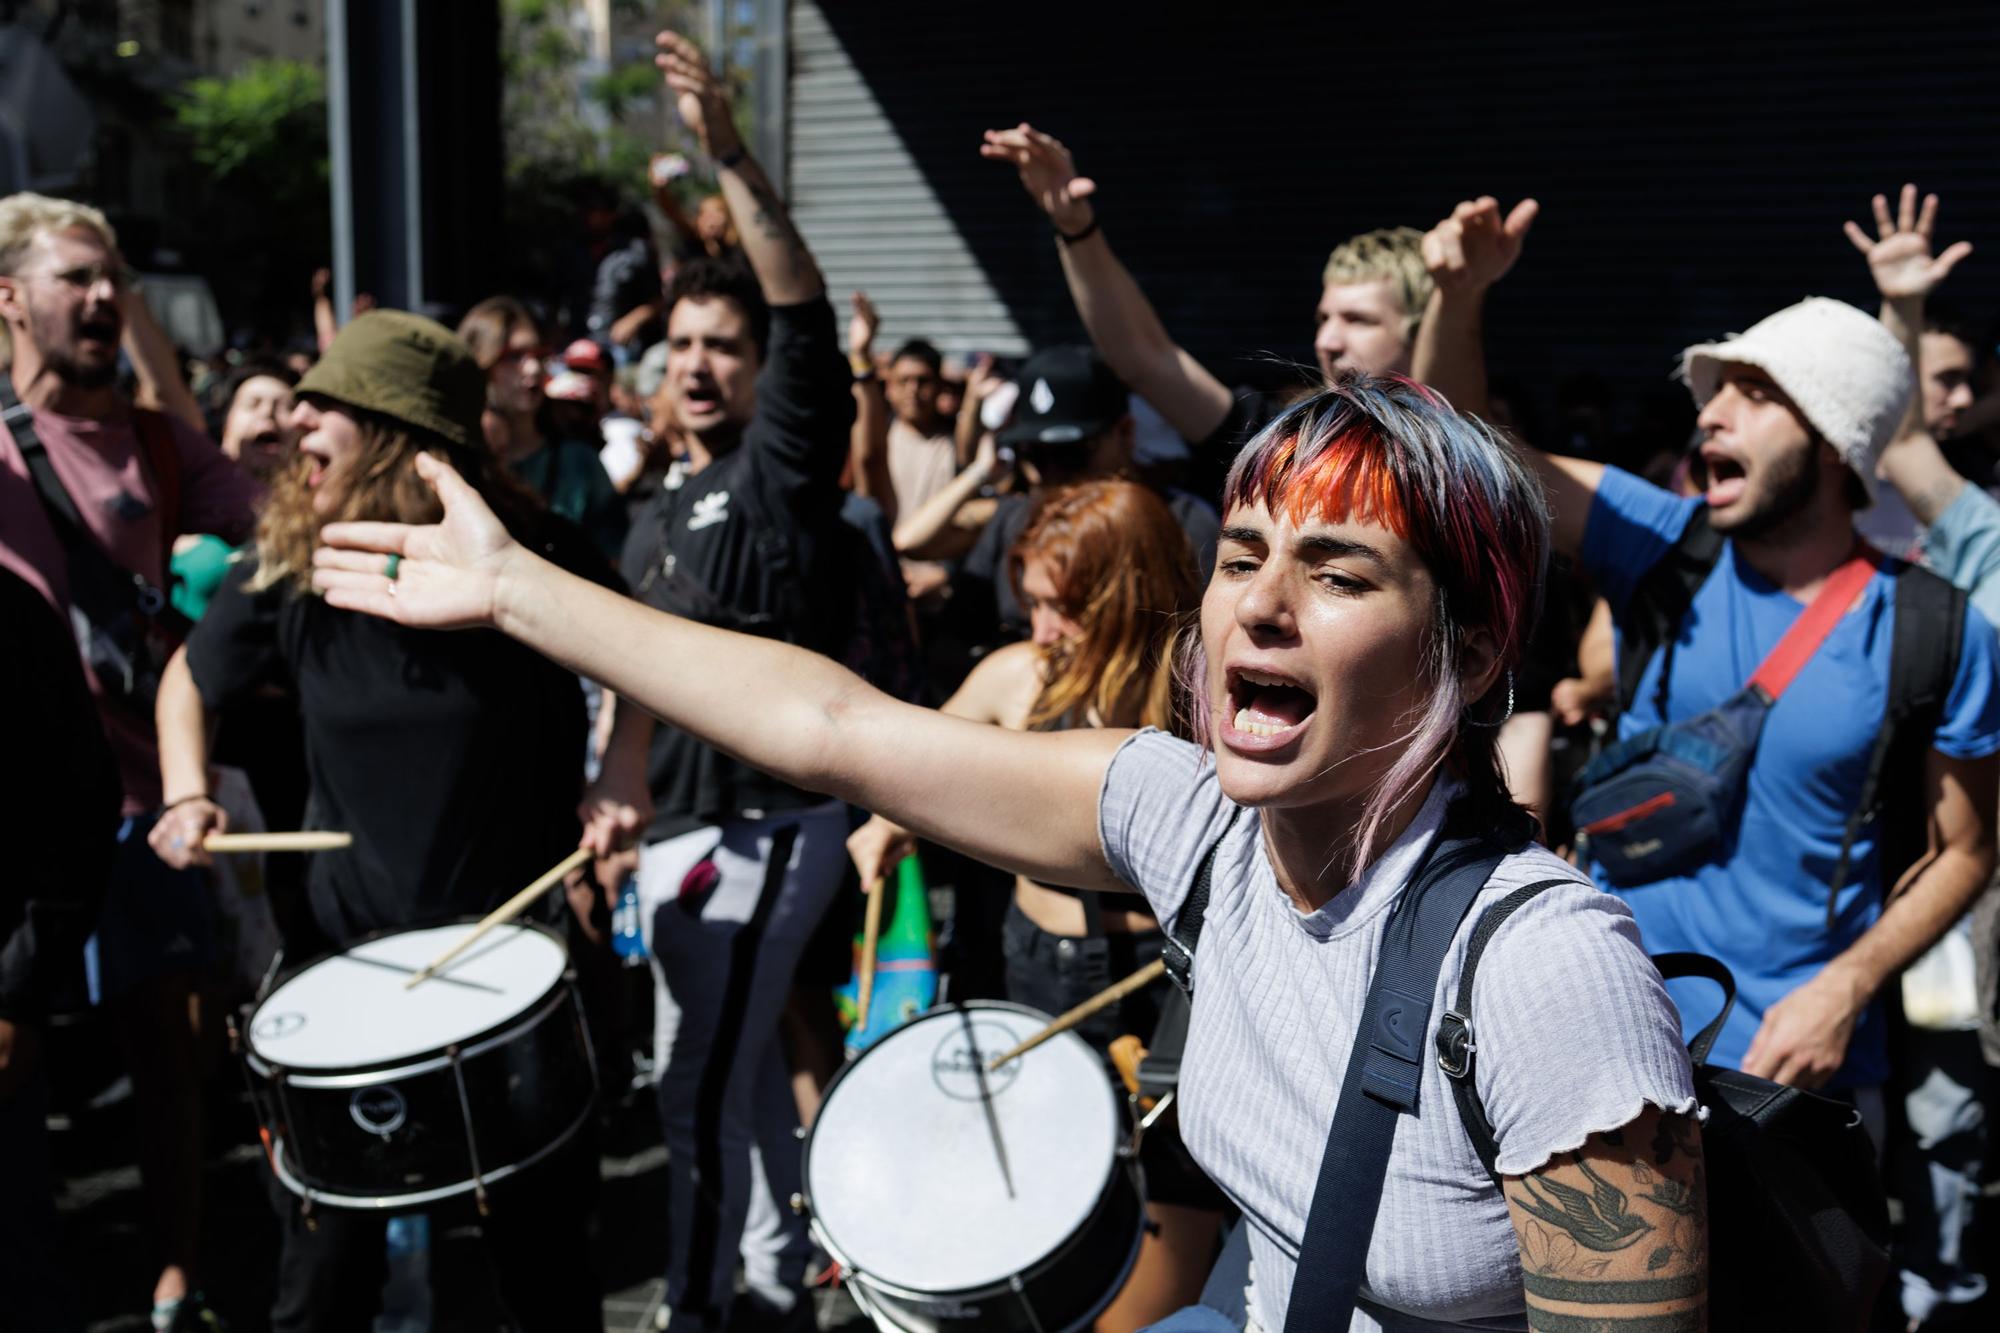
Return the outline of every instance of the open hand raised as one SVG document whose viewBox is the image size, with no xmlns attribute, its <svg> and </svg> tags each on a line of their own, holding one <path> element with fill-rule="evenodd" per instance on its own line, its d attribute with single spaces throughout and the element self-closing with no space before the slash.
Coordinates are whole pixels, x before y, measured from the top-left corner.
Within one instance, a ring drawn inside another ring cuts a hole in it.
<svg viewBox="0 0 2000 1333">
<path fill-rule="evenodd" d="M 1503 277 L 1519 258 L 1527 233 L 1539 212 L 1539 203 L 1532 198 L 1521 200 L 1503 219 L 1497 199 L 1484 196 L 1457 204 L 1452 213 L 1425 235 L 1421 247 L 1427 269 L 1439 287 L 1451 290 L 1482 291 Z"/>
<path fill-rule="evenodd" d="M 850 304 L 851 310 L 847 334 L 848 354 L 852 362 L 870 362 L 872 358 L 874 340 L 880 324 L 879 312 L 865 292 L 857 290 L 851 293 Z"/>
<path fill-rule="evenodd" d="M 1844 231 L 1857 250 L 1866 257 L 1879 292 L 1885 301 L 1925 298 L 1973 248 L 1969 242 L 1959 241 L 1934 258 L 1930 250 L 1939 198 L 1934 193 L 1924 197 L 1919 211 L 1917 186 L 1907 183 L 1901 191 L 1898 214 L 1892 219 L 1886 196 L 1877 193 L 1872 202 L 1878 235 L 1872 241 L 1862 227 L 1851 221 L 1844 224 Z"/>
<path fill-rule="evenodd" d="M 1023 122 L 1013 129 L 985 131 L 980 151 L 985 159 L 1010 162 L 1017 168 L 1023 187 L 1061 233 L 1077 234 L 1089 226 L 1095 214 L 1088 200 L 1096 191 L 1094 180 L 1076 175 L 1072 156 L 1061 142 Z"/>
<path fill-rule="evenodd" d="M 314 556 L 314 584 L 329 605 L 370 614 L 410 626 L 447 629 L 495 624 L 500 577 L 507 564 L 524 553 L 479 494 L 455 470 L 432 454 L 418 456 L 416 470 L 436 491 L 445 509 L 441 523 L 424 526 L 382 522 L 329 523 L 321 532 Z"/>
<path fill-rule="evenodd" d="M 655 61 L 669 90 L 676 94 L 677 112 L 710 156 L 723 156 L 741 146 L 731 116 L 728 92 L 697 46 L 686 37 L 671 31 L 660 31 L 654 40 L 658 50 Z"/>
</svg>

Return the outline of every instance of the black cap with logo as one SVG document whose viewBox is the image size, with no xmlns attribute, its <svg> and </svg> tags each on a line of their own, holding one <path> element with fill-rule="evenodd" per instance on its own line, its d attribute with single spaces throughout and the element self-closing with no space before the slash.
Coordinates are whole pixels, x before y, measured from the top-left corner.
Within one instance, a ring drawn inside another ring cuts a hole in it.
<svg viewBox="0 0 2000 1333">
<path fill-rule="evenodd" d="M 1129 410 L 1127 389 L 1109 367 L 1088 347 L 1062 346 L 1039 350 L 1025 362 L 1015 379 L 1019 393 L 1010 422 L 997 434 L 998 443 L 1018 449 L 1075 444 L 1086 441 L 1118 422 Z"/>
</svg>

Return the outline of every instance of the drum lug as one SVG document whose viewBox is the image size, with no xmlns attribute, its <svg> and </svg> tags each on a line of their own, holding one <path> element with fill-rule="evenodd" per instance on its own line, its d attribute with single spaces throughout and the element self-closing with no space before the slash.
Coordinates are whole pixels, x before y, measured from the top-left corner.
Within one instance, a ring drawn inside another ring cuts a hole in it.
<svg viewBox="0 0 2000 1333">
<path fill-rule="evenodd" d="M 806 1202 L 802 1193 L 791 1193 L 788 1203 L 794 1215 L 803 1216 L 806 1212 Z"/>
<path fill-rule="evenodd" d="M 1009 1276 L 1008 1281 L 1009 1286 L 1019 1302 L 1033 1333 L 1046 1333 L 1032 1303 L 1028 1298 L 1023 1278 L 1018 1273 Z"/>
<path fill-rule="evenodd" d="M 1119 1149 L 1119 1156 L 1131 1158 L 1139 1154 L 1144 1136 L 1174 1102 L 1178 1092 L 1171 1090 L 1160 1097 L 1151 1108 L 1141 1117 L 1137 1114 L 1140 1103 L 1138 1098 L 1128 1094 L 1128 1099 L 1135 1116 L 1132 1133 L 1127 1143 Z"/>
</svg>

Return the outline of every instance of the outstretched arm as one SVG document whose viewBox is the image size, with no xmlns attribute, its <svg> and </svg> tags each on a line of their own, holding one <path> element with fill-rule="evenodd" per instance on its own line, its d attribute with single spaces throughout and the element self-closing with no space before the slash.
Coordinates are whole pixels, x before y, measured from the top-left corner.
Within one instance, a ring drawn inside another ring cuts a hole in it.
<svg viewBox="0 0 2000 1333">
<path fill-rule="evenodd" d="M 820 791 L 887 816 L 922 835 L 1019 874 L 1087 888 L 1116 888 L 1096 833 L 1097 794 L 1123 732 L 1015 733 L 897 702 L 824 657 L 777 641 L 737 634 L 666 615 L 568 574 L 516 544 L 474 491 L 444 463 L 425 455 L 418 468 L 444 501 L 445 520 L 429 527 L 373 523 L 330 524 L 316 555 L 315 583 L 330 604 L 417 626 L 443 628 L 491 625 L 733 757 L 808 790 Z M 389 554 L 402 556 L 396 580 L 386 577 Z"/>
<path fill-rule="evenodd" d="M 1025 123 L 1011 129 L 986 131 L 981 156 L 1015 165 L 1025 190 L 1047 214 L 1057 233 L 1062 264 L 1075 305 L 1098 353 L 1128 387 L 1142 397 L 1188 441 L 1198 443 L 1210 437 L 1227 417 L 1233 400 L 1228 389 L 1172 340 L 1139 286 L 1108 245 L 1089 199 L 1097 187 L 1090 179 L 1077 176 L 1069 151 L 1057 140 Z"/>
<path fill-rule="evenodd" d="M 656 38 L 657 62 L 669 90 L 677 96 L 677 111 L 715 161 L 723 195 L 733 216 L 748 223 L 741 226 L 741 246 L 767 301 L 774 306 L 801 304 L 824 294 L 824 281 L 814 260 L 767 176 L 742 143 L 733 122 L 726 89 L 694 43 L 674 32 L 660 32 Z"/>
<path fill-rule="evenodd" d="M 1462 202 L 1426 236 L 1421 249 L 1436 284 L 1413 347 L 1413 377 L 1445 396 L 1459 412 L 1484 416 L 1489 409 L 1483 338 L 1483 311 L 1487 291 L 1515 264 L 1540 205 L 1531 199 L 1521 201 L 1503 218 L 1497 200 L 1488 196 Z M 1556 550 L 1572 557 L 1579 552 L 1603 467 L 1594 462 L 1544 454 L 1524 441 L 1516 441 L 1541 479 L 1549 501 Z"/>
</svg>

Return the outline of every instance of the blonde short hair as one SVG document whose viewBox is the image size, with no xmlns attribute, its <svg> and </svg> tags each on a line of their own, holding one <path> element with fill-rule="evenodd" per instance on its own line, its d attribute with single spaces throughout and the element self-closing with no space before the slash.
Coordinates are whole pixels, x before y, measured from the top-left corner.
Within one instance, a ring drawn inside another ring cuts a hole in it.
<svg viewBox="0 0 2000 1333">
<path fill-rule="evenodd" d="M 94 232 L 108 248 L 116 248 L 117 243 L 114 229 L 99 209 L 79 202 L 24 192 L 0 198 L 0 274 L 15 274 L 35 241 L 41 234 L 79 228 Z"/>
<path fill-rule="evenodd" d="M 1322 276 L 1324 285 L 1347 284 L 1380 280 L 1388 282 L 1404 304 L 1404 337 L 1413 339 L 1435 285 L 1420 253 L 1424 232 L 1407 226 L 1374 230 L 1351 238 L 1333 249 Z"/>
</svg>

